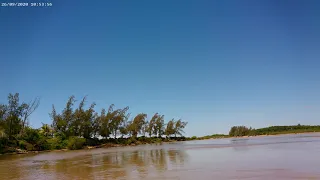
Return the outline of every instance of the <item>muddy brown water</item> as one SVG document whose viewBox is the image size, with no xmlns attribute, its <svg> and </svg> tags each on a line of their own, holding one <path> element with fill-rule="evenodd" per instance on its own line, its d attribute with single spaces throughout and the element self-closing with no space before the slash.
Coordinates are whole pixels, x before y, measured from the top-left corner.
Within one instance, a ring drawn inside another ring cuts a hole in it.
<svg viewBox="0 0 320 180">
<path fill-rule="evenodd" d="M 159 180 L 166 179 L 172 180 L 177 179 L 203 180 L 208 179 L 279 179 L 283 180 L 288 179 L 320 179 L 320 134 L 315 133 L 311 134 L 287 135 L 277 136 L 211 140 L 194 141 L 171 143 L 167 143 L 160 145 L 144 145 L 132 147 L 104 148 L 99 149 L 59 152 L 49 152 L 36 154 L 16 155 L 0 155 L 0 179 L 4 180 L 8 179 L 12 180 L 17 179 L 29 180 L 42 179 L 48 180 L 59 179 L 65 179 L 69 180 L 78 179 L 83 179 L 87 180 L 94 179 L 155 179 Z"/>
</svg>

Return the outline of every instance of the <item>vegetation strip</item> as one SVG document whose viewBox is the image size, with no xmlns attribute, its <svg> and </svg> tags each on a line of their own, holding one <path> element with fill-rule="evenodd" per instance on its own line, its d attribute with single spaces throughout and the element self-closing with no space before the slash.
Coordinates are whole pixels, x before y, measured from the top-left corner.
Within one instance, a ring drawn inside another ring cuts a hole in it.
<svg viewBox="0 0 320 180">
<path fill-rule="evenodd" d="M 109 106 L 108 110 L 102 109 L 100 113 L 96 112 L 94 108 L 96 104 L 92 103 L 87 110 L 85 107 L 86 97 L 81 100 L 77 108 L 74 109 L 75 97 L 71 96 L 68 100 L 65 108 L 58 114 L 53 104 L 51 115 L 52 125 L 45 124 L 39 129 L 33 129 L 27 125 L 28 118 L 36 109 L 40 102 L 37 98 L 30 103 L 19 103 L 19 94 L 8 94 L 8 105 L 0 104 L 0 153 L 8 153 L 13 152 L 20 153 L 24 153 L 28 151 L 38 151 L 62 149 L 68 148 L 72 150 L 77 149 L 81 149 L 85 147 L 95 147 L 123 145 L 130 145 L 173 141 L 178 140 L 186 140 L 182 135 L 183 131 L 187 124 L 180 119 L 178 120 L 172 119 L 165 124 L 164 116 L 156 112 L 148 121 L 146 113 L 139 113 L 129 122 L 130 113 L 128 113 L 129 107 L 116 109 L 113 104 Z"/>
<path fill-rule="evenodd" d="M 43 124 L 41 128 L 37 129 L 28 126 L 28 121 L 31 114 L 36 110 L 40 103 L 40 99 L 37 98 L 29 103 L 20 103 L 18 93 L 15 94 L 9 94 L 8 99 L 8 104 L 0 104 L 0 153 L 26 153 L 32 151 L 36 152 L 41 151 L 70 149 L 70 150 L 86 148 L 109 147 L 144 144 L 178 141 L 211 139 L 249 136 L 270 135 L 312 132 L 320 132 L 320 126 L 297 125 L 291 126 L 273 126 L 265 128 L 255 129 L 244 126 L 235 126 L 231 128 L 228 135 L 221 134 L 217 134 L 200 137 L 184 137 L 183 135 L 187 122 L 173 119 L 165 123 L 164 116 L 156 112 L 149 121 L 146 113 L 139 113 L 129 121 L 130 113 L 128 113 L 129 107 L 116 109 L 113 104 L 109 106 L 108 110 L 102 109 L 99 114 L 94 108 L 96 104 L 92 103 L 87 110 L 85 107 L 86 97 L 81 100 L 77 108 L 74 109 L 75 97 L 71 96 L 68 100 L 65 108 L 58 114 L 53 104 L 51 115 L 52 124 Z"/>
</svg>

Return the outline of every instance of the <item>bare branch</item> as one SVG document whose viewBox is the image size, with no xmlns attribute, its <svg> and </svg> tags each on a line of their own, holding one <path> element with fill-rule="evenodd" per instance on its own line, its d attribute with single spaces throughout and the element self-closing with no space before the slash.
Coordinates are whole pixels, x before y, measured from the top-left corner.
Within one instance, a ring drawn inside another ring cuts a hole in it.
<svg viewBox="0 0 320 180">
<path fill-rule="evenodd" d="M 22 125 L 21 133 L 23 133 L 25 127 L 28 119 L 31 114 L 39 107 L 40 103 L 40 99 L 41 98 L 37 97 L 35 99 L 31 101 L 27 104 L 23 105 L 25 106 L 24 110 L 22 114 L 22 120 L 23 118 Z"/>
</svg>

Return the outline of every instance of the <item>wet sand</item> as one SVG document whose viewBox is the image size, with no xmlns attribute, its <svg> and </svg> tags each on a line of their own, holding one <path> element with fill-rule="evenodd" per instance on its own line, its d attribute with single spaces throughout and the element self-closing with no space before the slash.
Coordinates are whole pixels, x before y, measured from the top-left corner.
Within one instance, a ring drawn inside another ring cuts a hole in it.
<svg viewBox="0 0 320 180">
<path fill-rule="evenodd" d="M 207 140 L 167 143 L 160 145 L 144 145 L 132 147 L 124 147 L 106 148 L 61 152 L 46 152 L 38 154 L 14 155 L 6 155 L 0 156 L 0 179 L 44 179 L 48 180 L 53 179 L 165 179 L 202 179 L 279 179 L 283 180 L 288 179 L 320 179 L 320 133 L 257 137 L 235 138 Z"/>
</svg>

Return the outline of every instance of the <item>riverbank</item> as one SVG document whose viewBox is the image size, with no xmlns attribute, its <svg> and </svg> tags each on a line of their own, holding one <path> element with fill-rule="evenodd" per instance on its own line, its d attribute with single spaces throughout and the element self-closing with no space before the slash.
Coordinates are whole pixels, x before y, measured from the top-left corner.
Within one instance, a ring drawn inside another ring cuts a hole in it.
<svg viewBox="0 0 320 180">
<path fill-rule="evenodd" d="M 257 138 L 262 137 L 275 136 L 288 135 L 305 134 L 319 134 L 320 132 L 318 131 L 314 131 L 316 132 L 301 132 L 297 133 L 293 132 L 285 132 L 269 134 L 258 135 L 250 136 L 238 136 L 220 135 L 215 135 L 200 137 L 192 138 L 187 138 L 187 141 L 196 140 L 205 140 L 212 139 L 210 140 L 221 139 L 230 139 L 247 138 Z"/>
<path fill-rule="evenodd" d="M 49 152 L 54 152 L 69 151 L 85 149 L 90 150 L 90 149 L 105 148 L 119 147 L 134 146 L 146 144 L 157 144 L 174 142 L 183 141 L 187 141 L 187 138 L 183 137 L 157 138 L 159 137 L 138 137 L 137 139 L 131 138 L 108 139 L 103 139 L 97 141 L 94 143 L 98 145 L 83 145 L 83 146 L 72 149 L 68 148 L 57 149 L 45 150 L 27 150 L 16 147 L 6 147 L 5 149 L 0 155 L 7 155 L 26 154 L 36 153 Z M 105 143 L 102 142 L 107 142 Z"/>
<path fill-rule="evenodd" d="M 232 138 L 256 138 L 263 137 L 274 136 L 289 135 L 305 134 L 319 134 L 320 132 L 306 132 L 296 133 L 288 132 L 290 133 L 286 133 L 272 134 L 259 135 L 251 136 L 244 136 L 232 137 L 228 136 L 230 137 L 225 137 L 225 139 Z M 219 139 L 217 138 L 210 138 L 213 139 Z"/>
<path fill-rule="evenodd" d="M 300 133 L 288 132 L 276 133 L 274 132 L 273 134 L 269 134 L 250 136 L 244 136 L 232 137 L 228 135 L 216 134 L 208 136 L 200 137 L 189 137 L 167 138 L 158 138 L 154 137 L 148 138 L 144 137 L 142 140 L 138 138 L 135 141 L 131 138 L 124 138 L 126 142 L 120 141 L 122 140 L 117 141 L 113 139 L 111 140 L 119 143 L 110 143 L 112 142 L 103 143 L 96 145 L 85 145 L 82 147 L 77 149 L 77 150 L 82 149 L 88 149 L 86 150 L 101 148 L 123 147 L 130 146 L 134 146 L 146 144 L 153 144 L 166 143 L 182 141 L 204 140 L 212 139 L 228 139 L 249 138 L 255 138 L 271 136 L 291 135 L 300 134 L 319 134 L 320 132 L 298 132 Z M 9 148 L 1 154 L 0 155 L 7 155 L 26 154 L 37 153 L 48 152 L 52 152 L 71 151 L 76 149 L 71 149 L 65 148 L 61 149 L 43 150 L 32 150 L 30 151 L 18 148 L 11 147 L 7 147 Z"/>
</svg>

